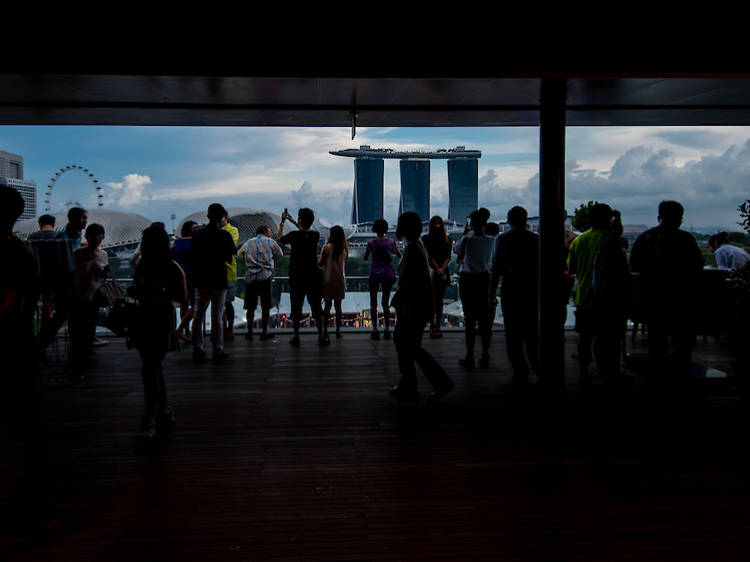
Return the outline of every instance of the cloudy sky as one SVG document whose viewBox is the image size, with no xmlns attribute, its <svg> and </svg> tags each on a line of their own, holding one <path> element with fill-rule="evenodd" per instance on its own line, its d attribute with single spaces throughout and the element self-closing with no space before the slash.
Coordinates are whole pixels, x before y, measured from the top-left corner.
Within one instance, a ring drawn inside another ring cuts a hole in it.
<svg viewBox="0 0 750 562">
<path fill-rule="evenodd" d="M 323 222 L 345 224 L 350 216 L 353 181 L 353 159 L 333 156 L 328 152 L 368 144 L 376 148 L 433 150 L 461 145 L 483 151 L 479 162 L 480 204 L 492 210 L 495 221 L 503 218 L 509 207 L 520 203 L 534 216 L 538 211 L 538 128 L 359 128 L 355 140 L 347 128 L 85 127 L 0 126 L 0 150 L 24 156 L 25 178 L 37 182 L 40 213 L 44 208 L 44 193 L 55 172 L 68 164 L 89 167 L 103 188 L 105 207 L 134 212 L 170 225 L 172 213 L 177 220 L 216 201 L 228 207 L 254 207 L 279 213 L 285 208 L 312 207 Z M 685 225 L 692 228 L 739 230 L 737 205 L 750 196 L 750 127 L 601 127 L 567 129 L 566 205 L 569 212 L 588 200 L 606 201 L 622 212 L 625 224 L 655 225 L 658 202 L 665 198 L 680 200 L 686 208 Z M 94 208 L 97 194 L 88 178 L 80 172 L 67 172 L 56 182 L 52 195 L 52 211 L 63 208 L 69 200 Z M 431 213 L 447 215 L 447 168 L 444 160 L 431 163 Z M 396 219 L 399 188 L 398 160 L 385 160 L 385 195 L 386 219 Z"/>
</svg>

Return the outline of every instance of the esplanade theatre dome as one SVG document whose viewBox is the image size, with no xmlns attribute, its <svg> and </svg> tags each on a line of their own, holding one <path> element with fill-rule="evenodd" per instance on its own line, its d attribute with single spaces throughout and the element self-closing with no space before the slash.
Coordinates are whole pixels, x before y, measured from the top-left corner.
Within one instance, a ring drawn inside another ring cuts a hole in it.
<svg viewBox="0 0 750 562">
<path fill-rule="evenodd" d="M 281 219 L 280 215 L 263 210 L 248 208 L 228 208 L 229 222 L 239 230 L 239 239 L 241 244 L 250 238 L 255 236 L 257 227 L 264 224 L 270 228 L 273 237 L 277 236 L 279 226 Z M 177 236 L 179 236 L 182 226 L 186 221 L 191 220 L 201 225 L 207 223 L 206 209 L 192 213 L 180 221 L 175 232 Z M 316 221 L 313 226 L 315 230 L 319 231 L 321 235 L 321 239 L 325 240 L 328 235 L 328 229 Z M 286 232 L 290 231 L 288 227 L 289 225 L 293 231 L 293 226 L 287 224 Z"/>
<path fill-rule="evenodd" d="M 139 243 L 143 230 L 149 226 L 153 221 L 139 214 L 98 208 L 96 209 L 87 209 L 88 219 L 88 224 L 97 223 L 104 227 L 105 237 L 102 245 L 102 249 L 116 249 L 120 247 Z M 25 239 L 33 232 L 39 229 L 37 218 L 17 222 L 13 230 L 21 239 Z M 51 214 L 56 218 L 56 230 L 62 230 L 67 222 L 67 210 Z"/>
</svg>

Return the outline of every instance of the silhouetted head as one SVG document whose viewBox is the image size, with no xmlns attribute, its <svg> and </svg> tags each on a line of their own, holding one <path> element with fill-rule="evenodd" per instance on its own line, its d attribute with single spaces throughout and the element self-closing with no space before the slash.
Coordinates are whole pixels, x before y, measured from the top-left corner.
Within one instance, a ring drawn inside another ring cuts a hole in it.
<svg viewBox="0 0 750 562">
<path fill-rule="evenodd" d="M 663 201 L 659 204 L 658 211 L 658 219 L 661 225 L 670 228 L 678 228 L 682 223 L 684 211 L 684 207 L 677 201 Z"/>
<path fill-rule="evenodd" d="M 56 221 L 54 215 L 44 214 L 39 217 L 38 222 L 40 228 L 50 227 L 54 228 Z"/>
<path fill-rule="evenodd" d="M 146 264 L 151 263 L 168 262 L 171 258 L 169 243 L 169 236 L 165 229 L 153 224 L 144 230 L 142 234 L 141 247 L 142 263 Z"/>
<path fill-rule="evenodd" d="M 371 231 L 379 235 L 384 235 L 387 233 L 389 226 L 388 222 L 382 218 L 374 220 Z"/>
<path fill-rule="evenodd" d="M 336 258 L 341 254 L 343 250 L 348 248 L 345 231 L 340 225 L 333 225 L 329 232 L 328 243 L 332 244 L 334 248 L 333 254 Z"/>
<path fill-rule="evenodd" d="M 485 225 L 484 232 L 485 235 L 494 237 L 500 233 L 501 229 L 499 224 L 495 222 L 490 222 Z"/>
<path fill-rule="evenodd" d="M 86 229 L 85 233 L 85 237 L 89 247 L 95 248 L 99 246 L 103 240 L 105 236 L 105 231 L 103 226 L 97 223 L 91 223 Z"/>
<path fill-rule="evenodd" d="M 183 238 L 187 238 L 192 236 L 194 226 L 197 224 L 195 221 L 189 220 L 182 224 L 180 235 L 182 239 Z"/>
<path fill-rule="evenodd" d="M 485 227 L 489 218 L 489 212 L 485 209 L 477 209 L 471 213 L 470 217 L 471 225 L 472 230 L 476 233 L 483 233 Z"/>
<path fill-rule="evenodd" d="M 15 189 L 3 183 L 0 187 L 0 226 L 4 233 L 12 231 L 13 226 L 25 209 L 25 203 L 19 192 Z"/>
<path fill-rule="evenodd" d="M 260 235 L 261 234 L 265 236 L 270 237 L 270 230 L 268 226 L 266 225 L 259 225 L 256 229 L 256 235 Z"/>
<path fill-rule="evenodd" d="M 300 208 L 298 212 L 298 222 L 300 226 L 304 229 L 309 229 L 313 225 L 315 218 L 315 214 L 311 209 L 307 208 Z"/>
<path fill-rule="evenodd" d="M 207 217 L 210 222 L 217 224 L 221 222 L 228 214 L 224 206 L 218 203 L 214 203 L 208 206 L 207 213 Z"/>
<path fill-rule="evenodd" d="M 528 221 L 528 213 L 524 207 L 518 206 L 514 206 L 508 211 L 507 216 L 507 222 L 513 227 L 520 228 L 525 227 Z"/>
<path fill-rule="evenodd" d="M 68 228 L 76 232 L 82 232 L 86 227 L 88 218 L 88 214 L 85 209 L 78 207 L 71 207 L 68 211 L 67 215 L 68 223 Z"/>
<path fill-rule="evenodd" d="M 605 230 L 609 228 L 611 223 L 613 214 L 610 206 L 603 203 L 596 203 L 590 207 L 589 216 L 591 224 L 591 228 L 596 229 Z"/>
<path fill-rule="evenodd" d="M 422 221 L 418 214 L 414 212 L 407 212 L 400 215 L 398 219 L 396 231 L 396 237 L 400 240 L 405 239 L 410 242 L 418 238 L 422 231 Z"/>
<path fill-rule="evenodd" d="M 716 234 L 711 235 L 708 241 L 709 246 L 715 251 L 723 245 L 728 243 L 728 234 L 725 232 L 721 232 Z"/>
</svg>

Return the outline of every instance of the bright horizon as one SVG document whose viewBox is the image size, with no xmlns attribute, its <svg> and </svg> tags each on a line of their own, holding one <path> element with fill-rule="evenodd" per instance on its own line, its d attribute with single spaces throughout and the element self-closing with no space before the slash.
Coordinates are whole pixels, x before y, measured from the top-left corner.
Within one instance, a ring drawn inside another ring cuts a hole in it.
<svg viewBox="0 0 750 562">
<path fill-rule="evenodd" d="M 538 215 L 539 164 L 538 127 L 415 128 L 361 128 L 352 141 L 350 128 L 268 128 L 77 126 L 0 126 L 0 150 L 24 156 L 24 178 L 37 183 L 37 214 L 43 214 L 45 191 L 55 172 L 68 165 L 86 166 L 95 176 L 104 192 L 104 208 L 132 212 L 170 224 L 173 213 L 177 221 L 217 201 L 229 207 L 258 208 L 278 214 L 285 208 L 311 207 L 323 224 L 349 224 L 354 174 L 353 158 L 329 155 L 330 151 L 365 146 L 403 150 L 438 150 L 461 146 L 482 151 L 479 161 L 479 204 L 492 210 L 492 220 L 502 220 L 510 206 L 523 205 L 532 216 Z M 750 127 L 569 127 L 566 131 L 566 208 L 569 214 L 588 200 L 604 201 L 622 212 L 624 224 L 656 225 L 656 207 L 662 199 L 676 199 L 686 207 L 684 228 L 739 231 L 737 206 L 748 197 L 750 181 Z M 67 172 L 58 179 L 52 193 L 52 211 L 64 209 L 66 201 L 76 201 L 89 208 L 96 208 L 96 194 L 90 179 L 80 172 Z M 431 161 L 431 214 L 447 215 L 448 165 L 441 160 Z M 384 179 L 385 219 L 396 220 L 400 185 L 398 162 L 386 160 Z"/>
</svg>

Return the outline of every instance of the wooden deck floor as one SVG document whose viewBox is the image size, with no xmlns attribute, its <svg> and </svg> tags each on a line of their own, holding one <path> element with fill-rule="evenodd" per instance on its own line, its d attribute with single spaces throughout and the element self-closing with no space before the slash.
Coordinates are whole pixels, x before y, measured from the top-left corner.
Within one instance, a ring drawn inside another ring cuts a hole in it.
<svg viewBox="0 0 750 562">
<path fill-rule="evenodd" d="M 399 378 L 392 342 L 370 340 L 367 334 L 351 333 L 321 349 L 310 334 L 296 350 L 283 335 L 272 341 L 236 339 L 226 345 L 233 358 L 231 365 L 193 365 L 188 349 L 170 354 L 165 364 L 169 397 L 178 418 L 175 429 L 155 446 L 138 445 L 135 435 L 143 400 L 138 357 L 118 339 L 97 350 L 96 368 L 87 379 L 70 385 L 65 377 L 47 373 L 40 411 L 43 429 L 34 492 L 19 499 L 23 448 L 6 437 L 0 477 L 4 527 L 0 531 L 1 560 L 533 560 L 747 560 L 750 549 L 750 493 L 745 419 L 730 388 L 667 403 L 653 399 L 645 383 L 617 394 L 600 390 L 585 398 L 577 394 L 573 363 L 568 370 L 570 392 L 562 402 L 550 403 L 537 396 L 516 399 L 509 393 L 510 369 L 505 356 L 502 333 L 495 334 L 491 368 L 465 371 L 456 364 L 463 350 L 463 333 L 452 333 L 425 345 L 448 368 L 457 388 L 440 403 L 407 407 L 397 404 L 386 391 Z M 696 355 L 720 369 L 729 365 L 720 347 L 700 341 Z M 18 520 L 18 503 L 34 506 L 32 520 Z M 577 336 L 568 334 L 568 356 Z M 430 391 L 422 378 L 421 394 Z"/>
</svg>

